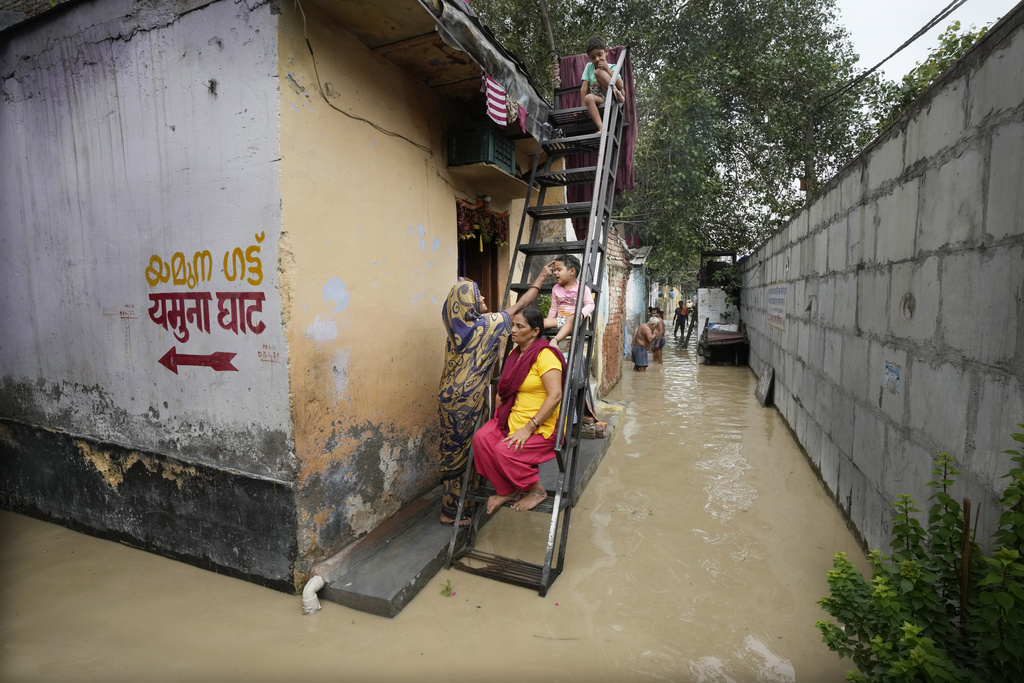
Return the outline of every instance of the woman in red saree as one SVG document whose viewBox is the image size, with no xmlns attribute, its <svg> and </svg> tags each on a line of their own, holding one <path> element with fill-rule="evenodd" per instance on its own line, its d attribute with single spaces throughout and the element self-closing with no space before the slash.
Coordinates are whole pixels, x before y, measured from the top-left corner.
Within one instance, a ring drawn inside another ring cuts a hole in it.
<svg viewBox="0 0 1024 683">
<path fill-rule="evenodd" d="M 492 513 L 507 502 L 511 502 L 513 510 L 522 511 L 534 508 L 546 498 L 547 494 L 539 479 L 538 465 L 555 457 L 555 434 L 562 392 L 562 380 L 566 363 L 559 350 L 552 347 L 541 335 L 543 316 L 539 309 L 531 307 L 513 315 L 511 337 L 515 347 L 507 359 L 497 388 L 499 403 L 495 417 L 477 431 L 473 439 L 474 462 L 478 472 L 494 485 L 497 494 L 490 497 L 487 504 L 487 514 Z"/>
<path fill-rule="evenodd" d="M 440 455 L 443 489 L 440 522 L 446 526 L 454 523 L 460 498 L 462 478 L 467 463 L 472 436 L 484 411 L 484 395 L 493 375 L 493 368 L 500 356 L 501 346 L 512 327 L 512 316 L 535 300 L 544 282 L 553 273 L 549 264 L 542 268 L 533 285 L 504 311 L 490 313 L 476 283 L 464 279 L 452 287 L 442 310 L 442 317 L 447 333 L 444 368 L 439 387 Z M 461 525 L 469 525 L 469 519 L 464 515 Z"/>
</svg>

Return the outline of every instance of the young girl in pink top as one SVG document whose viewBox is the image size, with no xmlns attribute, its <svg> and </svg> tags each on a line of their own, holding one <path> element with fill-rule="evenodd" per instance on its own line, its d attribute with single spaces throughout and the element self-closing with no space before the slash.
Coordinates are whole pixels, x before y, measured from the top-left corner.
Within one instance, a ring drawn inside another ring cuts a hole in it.
<svg viewBox="0 0 1024 683">
<path fill-rule="evenodd" d="M 552 287 L 551 306 L 544 322 L 545 329 L 559 327 L 558 331 L 549 344 L 556 349 L 560 342 L 571 334 L 579 290 L 578 276 L 580 269 L 580 264 L 577 258 L 571 255 L 560 255 L 551 264 L 557 283 Z M 584 288 L 584 301 L 581 313 L 583 317 L 589 316 L 595 307 L 593 296 L 589 289 Z"/>
</svg>

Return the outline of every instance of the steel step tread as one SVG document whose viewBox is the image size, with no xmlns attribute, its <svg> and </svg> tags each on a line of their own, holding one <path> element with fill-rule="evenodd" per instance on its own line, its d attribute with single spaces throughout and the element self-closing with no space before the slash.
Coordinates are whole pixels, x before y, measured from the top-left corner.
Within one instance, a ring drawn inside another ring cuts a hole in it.
<svg viewBox="0 0 1024 683">
<path fill-rule="evenodd" d="M 529 243 L 520 245 L 519 250 L 525 254 L 578 254 L 583 253 L 587 246 L 586 240 L 573 240 L 575 241 L 553 242 L 545 242 Z M 598 252 L 604 252 L 604 244 L 597 243 Z"/>
<path fill-rule="evenodd" d="M 565 186 L 584 183 L 593 181 L 596 177 L 596 166 L 579 168 L 571 168 L 537 174 L 536 181 L 541 185 L 547 187 L 554 187 Z"/>
<path fill-rule="evenodd" d="M 467 552 L 451 563 L 453 567 L 463 571 L 527 588 L 538 590 L 547 588 L 542 584 L 543 566 L 531 563 L 515 558 L 510 558 L 472 549 Z M 549 585 L 560 573 L 558 569 L 552 567 L 549 576 Z M 472 561 L 482 562 L 485 566 L 473 566 L 468 563 Z"/>
<path fill-rule="evenodd" d="M 560 156 L 578 152 L 597 151 L 600 145 L 601 135 L 598 131 L 584 134 L 557 138 L 552 138 L 542 142 L 541 144 L 544 150 L 550 154 Z"/>
<path fill-rule="evenodd" d="M 567 107 L 553 110 L 549 116 L 549 123 L 555 128 L 563 128 L 567 126 L 587 126 L 592 129 L 596 129 L 587 107 L 585 106 L 578 106 L 576 107 Z M 620 116 L 623 127 L 629 127 L 629 121 L 624 116 Z M 602 106 L 602 118 L 604 112 Z"/>
<path fill-rule="evenodd" d="M 491 486 L 480 486 L 467 493 L 467 500 L 477 502 L 486 502 L 491 495 L 496 495 L 495 489 Z M 543 512 L 549 515 L 554 512 L 554 506 L 555 492 L 551 490 L 547 490 L 547 498 L 529 511 L 534 512 Z M 563 494 L 560 500 L 560 511 L 570 507 L 569 497 Z M 504 507 L 511 507 L 514 502 L 508 501 L 501 506 Z"/>
<path fill-rule="evenodd" d="M 551 219 L 570 218 L 586 216 L 590 215 L 592 204 L 589 200 L 584 202 L 576 202 L 561 204 L 550 204 L 528 207 L 525 212 L 532 217 L 547 220 Z"/>
<path fill-rule="evenodd" d="M 550 123 L 556 128 L 564 125 L 578 123 L 590 123 L 593 127 L 593 122 L 586 106 L 580 106 L 576 107 L 570 107 L 553 110 L 549 116 Z"/>
<path fill-rule="evenodd" d="M 514 283 L 510 285 L 510 290 L 520 294 L 525 293 L 534 284 L 531 282 L 522 282 L 518 283 Z M 595 297 L 595 302 L 597 297 L 602 291 L 602 287 L 596 287 L 591 284 L 586 285 L 591 291 Z M 546 284 L 540 287 L 540 294 L 550 294 L 553 284 Z"/>
</svg>

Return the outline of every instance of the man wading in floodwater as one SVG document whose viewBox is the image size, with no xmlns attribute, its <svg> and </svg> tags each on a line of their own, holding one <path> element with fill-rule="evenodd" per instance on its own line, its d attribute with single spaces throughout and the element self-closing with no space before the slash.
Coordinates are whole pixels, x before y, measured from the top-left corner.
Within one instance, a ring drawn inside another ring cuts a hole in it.
<svg viewBox="0 0 1024 683">
<path fill-rule="evenodd" d="M 632 360 L 634 363 L 634 371 L 645 372 L 648 365 L 648 351 L 656 335 L 654 331 L 654 327 L 658 321 L 657 317 L 651 316 L 649 320 L 638 327 L 633 339 L 631 353 Z"/>
</svg>

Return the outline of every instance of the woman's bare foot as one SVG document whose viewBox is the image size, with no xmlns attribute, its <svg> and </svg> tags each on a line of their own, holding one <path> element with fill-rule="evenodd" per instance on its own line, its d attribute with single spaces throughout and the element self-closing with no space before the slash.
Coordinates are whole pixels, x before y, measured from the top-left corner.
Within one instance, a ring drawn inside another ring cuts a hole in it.
<svg viewBox="0 0 1024 683">
<path fill-rule="evenodd" d="M 493 495 L 488 498 L 486 509 L 486 514 L 491 514 L 505 503 L 509 501 L 517 501 L 521 495 L 518 491 L 508 495 Z"/>
<path fill-rule="evenodd" d="M 443 513 L 440 516 L 440 520 L 441 524 L 451 526 L 454 524 L 454 518 Z M 462 528 L 468 527 L 472 522 L 471 518 L 467 516 L 462 516 L 464 517 L 460 520 L 459 527 Z"/>
<path fill-rule="evenodd" d="M 527 491 L 523 493 L 522 498 L 511 509 L 518 511 L 527 511 L 533 509 L 547 498 L 547 492 L 541 484 L 537 482 Z"/>
</svg>

